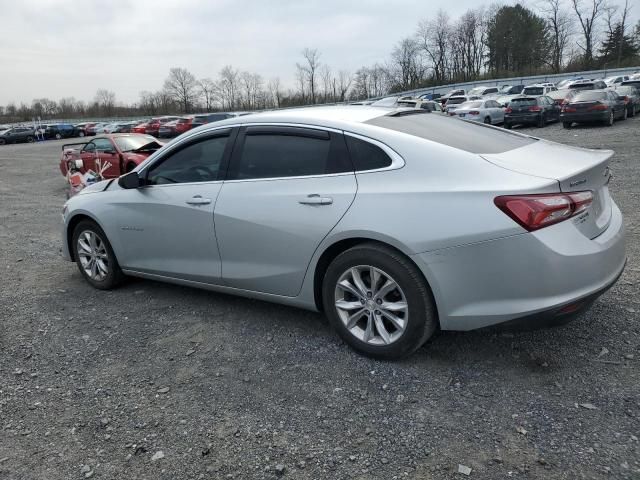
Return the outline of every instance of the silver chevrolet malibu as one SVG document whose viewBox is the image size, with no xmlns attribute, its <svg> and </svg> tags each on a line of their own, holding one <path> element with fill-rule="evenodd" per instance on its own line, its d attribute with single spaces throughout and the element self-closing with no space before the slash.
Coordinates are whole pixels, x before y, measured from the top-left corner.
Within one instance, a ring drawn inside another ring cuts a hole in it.
<svg viewBox="0 0 640 480">
<path fill-rule="evenodd" d="M 398 358 L 414 352 L 437 330 L 468 330 L 503 323 L 534 325 L 562 322 L 586 308 L 620 276 L 626 261 L 622 215 L 608 191 L 610 151 L 573 148 L 529 136 L 419 110 L 348 106 L 294 109 L 243 116 L 197 128 L 173 140 L 124 177 L 90 186 L 69 200 L 63 208 L 63 256 L 77 264 L 82 275 L 94 288 L 113 289 L 128 275 L 236 294 L 325 312 L 340 336 L 356 350 L 378 358 Z"/>
</svg>

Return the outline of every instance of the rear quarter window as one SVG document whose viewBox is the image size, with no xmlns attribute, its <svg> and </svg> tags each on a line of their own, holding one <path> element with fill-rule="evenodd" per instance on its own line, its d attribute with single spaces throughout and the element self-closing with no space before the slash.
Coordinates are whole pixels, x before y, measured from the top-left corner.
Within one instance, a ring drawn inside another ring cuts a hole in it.
<svg viewBox="0 0 640 480">
<path fill-rule="evenodd" d="M 411 135 L 455 148 L 475 154 L 490 154 L 501 153 L 532 144 L 536 139 L 485 126 L 476 122 L 467 121 L 446 116 L 426 114 L 418 114 L 402 116 L 381 116 L 370 120 L 365 123 Z"/>
<path fill-rule="evenodd" d="M 347 135 L 344 136 L 347 144 L 348 150 L 356 171 L 362 171 L 379 169 L 391 166 L 392 162 L 391 158 L 378 146 L 366 141 Z"/>
</svg>

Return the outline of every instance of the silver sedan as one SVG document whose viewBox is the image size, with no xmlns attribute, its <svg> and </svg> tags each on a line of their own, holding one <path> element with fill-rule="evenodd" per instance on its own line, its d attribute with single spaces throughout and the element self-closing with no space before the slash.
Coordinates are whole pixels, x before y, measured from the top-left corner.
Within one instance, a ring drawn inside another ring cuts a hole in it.
<svg viewBox="0 0 640 480">
<path fill-rule="evenodd" d="M 608 192 L 610 151 L 572 148 L 535 138 L 418 110 L 349 106 L 282 110 L 239 117 L 194 129 L 169 143 L 125 176 L 90 186 L 64 204 L 62 250 L 67 260 L 75 261 L 87 282 L 99 289 L 113 289 L 129 275 L 257 298 L 324 312 L 343 339 L 360 352 L 379 358 L 398 358 L 416 351 L 437 330 L 467 330 L 508 322 L 538 325 L 563 321 L 586 308 L 621 275 L 626 259 L 622 215 Z"/>
<path fill-rule="evenodd" d="M 488 99 L 484 100 L 479 100 L 469 101 L 461 104 L 454 110 L 450 111 L 450 115 L 469 120 L 480 122 L 487 124 L 500 124 L 504 123 L 505 108 L 494 99 Z"/>
</svg>

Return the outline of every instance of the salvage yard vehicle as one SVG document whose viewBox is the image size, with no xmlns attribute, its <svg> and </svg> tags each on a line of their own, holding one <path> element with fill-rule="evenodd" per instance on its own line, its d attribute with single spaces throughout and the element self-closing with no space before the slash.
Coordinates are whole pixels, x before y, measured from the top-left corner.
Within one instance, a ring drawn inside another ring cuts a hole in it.
<svg viewBox="0 0 640 480">
<path fill-rule="evenodd" d="M 635 87 L 631 85 L 624 85 L 620 86 L 617 86 L 615 90 L 620 96 L 626 98 L 626 102 L 628 114 L 628 117 L 634 117 L 636 113 L 640 112 L 640 87 Z"/>
<path fill-rule="evenodd" d="M 455 110 L 462 104 L 469 101 L 474 100 L 482 98 L 478 96 L 451 96 L 446 102 L 444 106 L 444 110 L 447 114 L 452 115 Z"/>
<path fill-rule="evenodd" d="M 550 122 L 558 121 L 560 114 L 560 107 L 550 97 L 546 96 L 533 97 L 524 95 L 519 97 L 514 98 L 506 109 L 504 119 L 504 128 L 509 129 L 516 125 L 522 125 L 533 124 L 537 127 L 541 128 Z"/>
<path fill-rule="evenodd" d="M 25 142 L 32 143 L 35 139 L 35 132 L 33 128 L 29 127 L 10 127 L 0 131 L 0 145 L 15 143 L 21 143 Z"/>
<path fill-rule="evenodd" d="M 378 358 L 394 359 L 413 353 L 437 330 L 469 330 L 507 322 L 531 325 L 563 322 L 587 307 L 619 278 L 626 263 L 623 218 L 608 191 L 610 151 L 576 148 L 416 109 L 339 106 L 282 110 L 238 117 L 194 129 L 156 152 L 127 175 L 88 186 L 63 206 L 63 258 L 76 262 L 81 275 L 96 289 L 112 289 L 128 275 L 169 282 L 323 311 L 342 338 L 356 350 Z"/>
<path fill-rule="evenodd" d="M 608 126 L 612 126 L 617 119 L 625 120 L 628 114 L 627 107 L 623 98 L 618 95 L 615 90 L 600 90 L 582 91 L 572 98 L 570 102 L 563 105 L 560 118 L 564 128 L 571 128 L 574 123 L 603 123 Z"/>
<path fill-rule="evenodd" d="M 179 119 L 181 117 L 173 116 L 165 116 L 159 117 L 152 118 L 146 122 L 139 124 L 130 130 L 134 133 L 144 133 L 156 137 L 158 136 L 160 127 L 168 122 L 174 121 Z"/>
<path fill-rule="evenodd" d="M 443 109 L 440 103 L 435 101 L 417 98 L 418 99 L 402 100 L 398 101 L 397 104 L 398 107 L 406 107 L 418 109 L 427 110 L 433 112 L 443 113 Z"/>
<path fill-rule="evenodd" d="M 143 161 L 162 146 L 154 137 L 140 134 L 112 134 L 99 136 L 86 143 L 66 144 L 62 146 L 62 154 L 59 166 L 63 176 L 67 176 L 70 169 L 84 174 L 89 171 L 98 172 L 98 163 L 103 167 L 109 164 L 100 175 L 104 178 L 114 178 L 132 170 Z"/>
<path fill-rule="evenodd" d="M 48 124 L 44 129 L 42 133 L 45 139 L 57 139 L 70 138 L 79 136 L 80 130 L 77 130 L 73 125 L 69 124 Z"/>
<path fill-rule="evenodd" d="M 551 92 L 558 90 L 553 84 L 536 84 L 534 85 L 526 86 L 522 91 L 522 95 L 531 96 L 542 96 L 546 95 Z"/>
<path fill-rule="evenodd" d="M 472 97 L 476 96 L 480 97 L 490 95 L 498 95 L 499 91 L 498 87 L 475 87 L 467 92 L 467 96 Z"/>
<path fill-rule="evenodd" d="M 504 121 L 504 108 L 495 100 L 490 99 L 486 100 L 480 100 L 470 101 L 460 104 L 451 114 L 459 118 L 463 118 L 467 120 L 482 122 L 486 124 L 502 124 Z"/>
</svg>

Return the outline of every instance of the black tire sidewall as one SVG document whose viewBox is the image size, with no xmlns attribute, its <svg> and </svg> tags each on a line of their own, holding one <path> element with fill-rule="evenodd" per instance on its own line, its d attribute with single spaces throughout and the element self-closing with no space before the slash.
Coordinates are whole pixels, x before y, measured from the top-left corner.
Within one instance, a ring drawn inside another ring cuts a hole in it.
<svg viewBox="0 0 640 480">
<path fill-rule="evenodd" d="M 328 267 L 323 280 L 323 308 L 330 322 L 344 341 L 358 351 L 374 358 L 390 360 L 404 357 L 412 353 L 425 343 L 438 327 L 437 315 L 430 290 L 420 272 L 410 260 L 393 250 L 374 244 L 364 244 L 343 252 Z M 354 337 L 346 328 L 339 316 L 334 305 L 335 286 L 340 276 L 349 268 L 358 265 L 369 265 L 379 268 L 389 275 L 399 284 L 405 295 L 409 308 L 409 318 L 407 327 L 401 337 L 392 344 L 383 346 L 370 345 Z"/>
<path fill-rule="evenodd" d="M 89 284 L 98 289 L 105 290 L 112 289 L 122 282 L 123 275 L 107 236 L 104 232 L 94 221 L 84 220 L 77 224 L 72 235 L 72 243 L 73 255 L 79 270 L 81 274 Z M 89 277 L 83 269 L 78 256 L 78 239 L 81 233 L 87 231 L 91 231 L 98 235 L 105 245 L 107 253 L 109 265 L 109 271 L 106 277 L 102 281 L 98 281 Z"/>
</svg>

